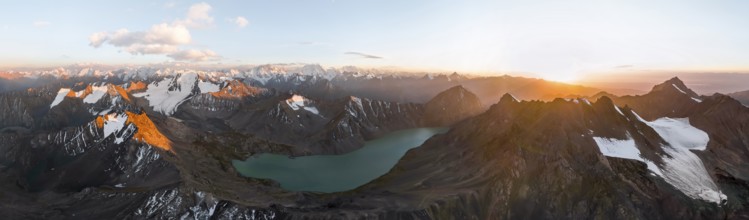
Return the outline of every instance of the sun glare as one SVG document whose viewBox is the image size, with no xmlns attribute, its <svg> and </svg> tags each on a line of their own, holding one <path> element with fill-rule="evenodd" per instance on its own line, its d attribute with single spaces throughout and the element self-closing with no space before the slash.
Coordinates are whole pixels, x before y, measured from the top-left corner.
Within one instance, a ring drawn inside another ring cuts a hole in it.
<svg viewBox="0 0 749 220">
<path fill-rule="evenodd" d="M 579 79 L 579 75 L 575 73 L 557 73 L 555 74 L 545 74 L 541 75 L 541 78 L 551 81 L 566 83 L 573 83 L 578 81 Z"/>
</svg>

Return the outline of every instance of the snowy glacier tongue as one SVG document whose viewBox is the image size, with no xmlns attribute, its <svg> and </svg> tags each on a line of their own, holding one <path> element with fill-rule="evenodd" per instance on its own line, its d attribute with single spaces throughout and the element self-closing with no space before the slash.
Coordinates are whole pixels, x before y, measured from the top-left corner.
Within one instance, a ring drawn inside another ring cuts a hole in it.
<svg viewBox="0 0 749 220">
<path fill-rule="evenodd" d="M 708 201 L 718 203 L 726 199 L 725 195 L 721 193 L 719 188 L 713 181 L 704 166 L 700 158 L 689 150 L 705 150 L 710 138 L 707 133 L 692 126 L 687 118 L 681 119 L 673 119 L 664 117 L 651 122 L 645 122 L 651 127 L 671 146 L 664 146 L 664 151 L 671 157 L 663 157 L 664 165 L 663 173 L 665 180 L 683 192 L 689 197 L 702 199 Z"/>
<path fill-rule="evenodd" d="M 646 121 L 633 112 L 638 119 L 655 130 L 658 134 L 668 145 L 662 146 L 665 153 L 662 157 L 663 164 L 661 168 L 641 156 L 633 139 L 621 140 L 593 137 L 602 153 L 606 156 L 637 160 L 645 162 L 649 169 L 689 197 L 703 200 L 720 204 L 726 197 L 711 178 L 700 158 L 689 150 L 705 150 L 709 141 L 709 137 L 707 133 L 691 125 L 688 118 L 672 118 L 664 117 L 651 122 Z"/>
<path fill-rule="evenodd" d="M 167 77 L 160 81 L 148 85 L 147 90 L 141 93 L 132 94 L 136 97 L 143 97 L 149 101 L 149 105 L 156 111 L 160 112 L 168 116 L 174 113 L 179 105 L 185 101 L 190 96 L 195 85 L 198 77 L 196 73 L 187 73 L 180 76 L 175 76 L 177 79 Z"/>
</svg>

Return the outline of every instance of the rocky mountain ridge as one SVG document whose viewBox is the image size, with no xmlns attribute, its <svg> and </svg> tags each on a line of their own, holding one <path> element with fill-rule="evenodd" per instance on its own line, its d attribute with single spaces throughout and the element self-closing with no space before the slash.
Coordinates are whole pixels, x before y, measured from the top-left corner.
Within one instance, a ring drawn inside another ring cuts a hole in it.
<svg viewBox="0 0 749 220">
<path fill-rule="evenodd" d="M 502 93 L 511 93 L 524 100 L 540 99 L 549 101 L 556 97 L 592 95 L 602 90 L 593 88 L 553 82 L 538 79 L 507 76 L 476 76 L 453 73 L 417 73 L 383 69 L 367 69 L 354 67 L 326 68 L 313 64 L 270 64 L 255 66 L 244 66 L 232 68 L 204 68 L 185 66 L 147 66 L 125 67 L 103 66 L 71 66 L 45 70 L 13 71 L 5 73 L 8 77 L 0 79 L 7 80 L 32 87 L 51 83 L 63 87 L 71 87 L 71 84 L 82 82 L 106 82 L 116 84 L 131 82 L 145 82 L 149 83 L 167 78 L 178 79 L 183 75 L 197 74 L 199 78 L 205 82 L 221 83 L 229 80 L 238 80 L 250 85 L 286 92 L 294 92 L 318 99 L 335 100 L 349 96 L 404 103 L 425 103 L 441 92 L 455 86 L 461 85 L 478 96 L 484 105 L 489 105 L 497 102 Z M 25 80 L 31 83 L 20 83 Z M 7 88 L 0 87 L 1 91 Z M 6 89 L 17 88 L 13 86 Z"/>
<path fill-rule="evenodd" d="M 651 92 L 641 96 L 559 99 L 547 102 L 521 100 L 507 93 L 487 110 L 468 87 L 451 87 L 424 104 L 395 102 L 350 96 L 335 99 L 315 98 L 298 91 L 284 91 L 232 80 L 214 81 L 199 74 L 187 74 L 133 81 L 77 83 L 70 86 L 49 86 L 0 94 L 1 119 L 0 150 L 0 200 L 0 215 L 16 218 L 232 218 L 330 219 L 335 218 L 439 219 L 444 218 L 572 219 L 589 218 L 626 219 L 739 219 L 749 217 L 749 126 L 749 109 L 726 95 L 697 96 L 676 78 L 655 86 Z M 432 137 L 420 147 L 410 150 L 389 173 L 352 191 L 328 194 L 284 191 L 275 181 L 241 177 L 233 168 L 230 161 L 265 152 L 299 155 L 348 152 L 359 141 L 393 130 L 421 126 L 427 122 L 451 127 L 450 132 Z"/>
</svg>

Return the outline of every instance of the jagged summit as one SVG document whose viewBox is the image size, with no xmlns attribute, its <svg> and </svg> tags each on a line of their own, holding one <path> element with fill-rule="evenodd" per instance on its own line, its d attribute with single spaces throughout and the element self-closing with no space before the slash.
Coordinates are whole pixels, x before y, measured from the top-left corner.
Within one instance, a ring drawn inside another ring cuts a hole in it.
<svg viewBox="0 0 749 220">
<path fill-rule="evenodd" d="M 114 110 L 125 109 L 132 105 L 132 96 L 124 89 L 121 86 L 108 83 L 98 83 L 94 84 L 80 85 L 79 88 L 84 87 L 78 91 L 75 91 L 70 88 L 60 88 L 52 101 L 49 105 L 49 109 L 52 110 L 65 101 L 67 103 L 64 108 L 69 108 L 72 106 L 80 106 L 80 108 L 85 109 L 92 114 L 97 115 L 102 115 Z M 66 111 L 64 110 L 54 110 L 57 111 Z"/>
<path fill-rule="evenodd" d="M 683 117 L 694 108 L 698 104 L 702 102 L 703 98 L 690 89 L 678 78 L 674 77 L 662 83 L 655 85 L 649 93 L 643 95 L 633 96 L 611 97 L 617 105 L 622 106 L 627 105 L 638 112 L 644 118 L 648 120 L 653 120 L 660 116 L 676 117 L 677 118 Z"/>
<path fill-rule="evenodd" d="M 615 95 L 605 91 L 602 91 L 595 94 L 594 95 L 589 97 L 589 99 L 594 101 L 600 98 L 600 97 L 607 96 L 611 98 L 615 98 L 619 97 Z"/>
<path fill-rule="evenodd" d="M 437 97 L 444 94 L 454 93 L 461 94 L 461 96 L 467 93 L 472 93 L 466 89 L 466 88 L 461 85 L 457 85 L 450 88 L 437 95 Z"/>
<path fill-rule="evenodd" d="M 614 106 L 614 102 L 610 97 L 606 96 L 601 96 L 603 97 L 598 98 L 594 104 L 594 106 L 599 106 L 603 105 L 608 106 Z"/>
<path fill-rule="evenodd" d="M 424 123 L 428 126 L 449 125 L 471 116 L 476 115 L 484 111 L 485 109 L 480 100 L 475 94 L 469 91 L 459 84 L 440 93 L 428 102 L 425 105 Z"/>
<path fill-rule="evenodd" d="M 115 144 L 121 144 L 130 139 L 144 143 L 167 151 L 171 150 L 171 141 L 161 133 L 145 112 L 139 113 L 128 111 L 123 111 L 119 113 L 115 112 L 98 116 L 93 122 L 96 127 L 103 130 L 103 137 L 106 138 L 113 136 Z"/>
<path fill-rule="evenodd" d="M 124 87 L 125 88 L 127 92 L 133 93 L 145 91 L 147 84 L 141 81 L 134 81 L 136 82 L 126 83 Z"/>
<path fill-rule="evenodd" d="M 655 92 L 668 91 L 677 92 L 688 95 L 690 97 L 697 98 L 700 96 L 685 85 L 683 81 L 677 77 L 674 77 L 660 84 L 654 86 L 651 92 Z"/>
<path fill-rule="evenodd" d="M 235 98 L 252 97 L 260 95 L 268 91 L 269 90 L 259 87 L 252 86 L 244 83 L 238 80 L 234 79 L 235 80 L 226 81 L 223 86 L 220 90 L 214 92 L 210 92 L 211 95 L 218 98 Z"/>
<path fill-rule="evenodd" d="M 499 102 L 498 102 L 499 104 L 506 103 L 512 103 L 519 102 L 519 100 L 511 94 L 509 93 L 505 93 L 501 98 Z"/>
</svg>

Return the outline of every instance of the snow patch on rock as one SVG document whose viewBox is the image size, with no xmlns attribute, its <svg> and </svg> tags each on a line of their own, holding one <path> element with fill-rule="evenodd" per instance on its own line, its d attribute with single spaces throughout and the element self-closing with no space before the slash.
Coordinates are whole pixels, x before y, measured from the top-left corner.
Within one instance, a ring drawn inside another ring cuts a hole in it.
<svg viewBox="0 0 749 220">
<path fill-rule="evenodd" d="M 87 95 L 83 100 L 84 104 L 85 103 L 93 104 L 97 102 L 106 94 L 107 94 L 108 88 L 105 84 L 104 86 L 92 86 L 91 94 Z"/>
<path fill-rule="evenodd" d="M 201 93 L 205 93 L 216 92 L 220 91 L 220 86 L 209 81 L 207 81 L 199 80 L 198 84 L 199 90 L 200 88 Z"/>
<path fill-rule="evenodd" d="M 680 92 L 684 94 L 688 94 L 680 88 L 674 84 L 671 84 L 672 86 Z"/>
<path fill-rule="evenodd" d="M 623 112 L 622 112 L 618 106 L 614 105 L 614 108 L 620 115 L 624 116 Z"/>
<path fill-rule="evenodd" d="M 352 97 L 352 99 L 357 105 L 360 110 L 363 110 L 363 105 L 361 99 L 357 97 Z"/>
<path fill-rule="evenodd" d="M 117 133 L 125 127 L 125 124 L 128 118 L 126 114 L 119 115 L 117 114 L 110 114 L 104 116 L 103 124 L 104 138 L 108 137 L 111 135 L 117 135 Z M 125 141 L 123 137 L 115 136 L 115 143 L 118 144 L 122 143 Z"/>
<path fill-rule="evenodd" d="M 68 88 L 61 88 L 58 92 L 55 98 L 51 104 L 50 105 L 50 109 L 51 109 L 63 101 L 64 99 L 70 91 L 70 89 Z"/>
<path fill-rule="evenodd" d="M 642 157 L 640 152 L 636 145 L 635 141 L 628 134 L 628 139 L 621 140 L 613 138 L 593 137 L 601 152 L 604 156 L 619 158 L 635 160 L 640 161 L 646 163 L 648 170 L 659 176 L 663 175 L 661 171 L 655 163 Z"/>
<path fill-rule="evenodd" d="M 513 101 L 518 102 L 519 102 L 519 98 L 518 100 L 513 94 L 508 93 L 513 100 Z"/>
<path fill-rule="evenodd" d="M 319 114 L 319 112 L 317 108 L 313 106 L 310 106 L 311 102 L 312 101 L 310 101 L 304 97 L 299 95 L 293 95 L 292 97 L 286 100 L 286 104 L 295 111 L 302 109 L 311 112 L 315 114 Z"/>
</svg>

